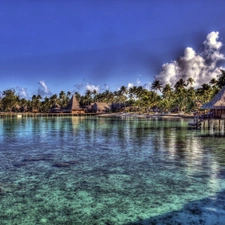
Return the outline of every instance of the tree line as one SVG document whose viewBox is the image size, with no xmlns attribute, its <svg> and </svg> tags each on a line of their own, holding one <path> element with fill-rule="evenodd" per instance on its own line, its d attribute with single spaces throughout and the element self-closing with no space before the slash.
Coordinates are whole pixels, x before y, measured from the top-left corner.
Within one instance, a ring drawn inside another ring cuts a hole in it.
<svg viewBox="0 0 225 225">
<path fill-rule="evenodd" d="M 109 104 L 116 103 L 123 103 L 123 110 L 129 111 L 150 112 L 151 110 L 163 112 L 179 111 L 187 112 L 191 112 L 198 109 L 203 104 L 210 101 L 215 94 L 225 85 L 225 71 L 221 69 L 221 74 L 215 79 L 214 77 L 208 84 L 202 84 L 201 87 L 195 89 L 193 85 L 195 81 L 193 78 L 188 78 L 187 80 L 181 79 L 178 80 L 173 87 L 169 84 L 162 85 L 159 80 L 154 80 L 151 86 L 151 90 L 144 89 L 142 86 L 134 86 L 128 89 L 128 88 L 122 85 L 118 91 L 113 91 L 106 90 L 100 93 L 95 90 L 86 90 L 85 94 L 81 95 L 78 91 L 74 93 L 62 91 L 58 94 L 54 94 L 50 97 L 38 95 L 33 95 L 30 101 L 17 95 L 15 89 L 8 89 L 3 91 L 0 100 L 0 112 L 50 112 L 51 108 L 57 106 L 65 109 L 73 93 L 83 108 L 95 102 L 104 102 Z"/>
</svg>

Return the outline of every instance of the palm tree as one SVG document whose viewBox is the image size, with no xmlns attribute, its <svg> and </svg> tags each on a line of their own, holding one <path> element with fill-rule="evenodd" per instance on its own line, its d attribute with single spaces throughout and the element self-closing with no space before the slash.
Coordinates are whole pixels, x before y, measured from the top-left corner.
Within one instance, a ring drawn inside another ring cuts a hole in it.
<svg viewBox="0 0 225 225">
<path fill-rule="evenodd" d="M 196 96 L 196 92 L 194 88 L 192 87 L 191 87 L 187 90 L 186 95 L 187 99 L 186 103 L 186 107 L 189 113 L 190 112 L 194 110 L 196 110 L 196 105 L 197 107 L 196 103 L 197 101 L 195 100 L 197 100 Z"/>
<path fill-rule="evenodd" d="M 176 90 L 183 89 L 185 89 L 183 88 L 187 86 L 184 80 L 182 78 L 178 80 L 174 86 Z"/>
<path fill-rule="evenodd" d="M 178 111 L 182 111 L 186 109 L 187 101 L 187 90 L 184 88 L 187 86 L 184 80 L 182 78 L 178 80 L 175 85 L 174 84 L 175 90 L 174 103 L 178 110 Z"/>
<path fill-rule="evenodd" d="M 160 96 L 154 91 L 149 91 L 145 89 L 143 89 L 142 94 L 140 97 L 140 101 L 139 101 L 141 105 L 145 107 L 145 111 L 149 112 L 149 109 L 153 107 L 157 106 L 160 100 Z"/>
<path fill-rule="evenodd" d="M 132 86 L 134 87 L 130 87 L 128 90 L 129 95 L 129 99 L 131 99 L 131 100 L 136 97 L 136 92 L 137 86 Z"/>
<path fill-rule="evenodd" d="M 66 106 L 68 101 L 67 102 L 67 97 L 65 92 L 63 91 L 62 90 L 59 94 L 60 107 L 62 108 Z"/>
<path fill-rule="evenodd" d="M 80 93 L 76 91 L 74 94 L 78 102 L 79 102 L 81 97 Z"/>
<path fill-rule="evenodd" d="M 167 112 L 171 111 L 171 108 L 172 102 L 168 99 L 163 98 L 159 103 L 158 107 L 159 107 L 161 112 Z"/>
<path fill-rule="evenodd" d="M 164 97 L 164 98 L 169 97 L 171 96 L 172 92 L 172 87 L 168 84 L 166 84 L 163 88 L 162 92 Z"/>
<path fill-rule="evenodd" d="M 87 101 L 87 105 L 89 105 L 91 101 L 91 91 L 90 90 L 86 90 L 85 97 L 84 95 L 85 99 L 86 103 Z"/>
<path fill-rule="evenodd" d="M 217 84 L 217 80 L 214 78 L 212 78 L 209 83 L 213 86 L 212 87 L 216 86 Z"/>
<path fill-rule="evenodd" d="M 124 95 L 124 94 L 128 94 L 126 93 L 128 92 L 126 87 L 125 86 L 121 86 L 119 92 Z"/>
<path fill-rule="evenodd" d="M 163 98 L 160 102 L 160 106 L 163 111 L 170 111 L 172 110 L 172 106 L 175 98 L 174 99 L 175 95 L 172 88 L 170 84 L 166 84 L 163 88 L 162 92 L 163 94 Z"/>
<path fill-rule="evenodd" d="M 40 109 L 41 102 L 39 101 L 43 98 L 42 97 L 39 93 L 38 95 L 33 95 L 32 98 L 32 111 L 37 111 L 35 110 L 39 111 Z"/>
<path fill-rule="evenodd" d="M 132 86 L 134 87 L 130 87 L 128 90 L 128 92 L 129 96 L 128 94 L 129 98 L 129 104 L 131 107 L 132 110 L 133 106 L 133 105 L 137 99 L 137 86 Z"/>
<path fill-rule="evenodd" d="M 156 91 L 160 91 L 161 92 L 162 85 L 159 80 L 155 80 L 152 84 L 151 86 L 151 90 Z"/>
<path fill-rule="evenodd" d="M 141 109 L 140 105 L 141 107 L 141 99 L 143 96 L 146 90 L 142 88 L 144 87 L 140 86 L 132 86 L 134 87 L 130 88 L 129 92 L 130 94 L 130 98 L 133 97 L 134 97 L 135 102 L 134 102 L 137 107 L 138 111 L 139 110 Z"/>
<path fill-rule="evenodd" d="M 21 108 L 22 111 L 24 112 L 28 110 L 28 100 L 27 100 L 24 98 L 23 98 L 19 100 L 19 104 Z"/>
<path fill-rule="evenodd" d="M 50 102 L 51 106 L 55 105 L 57 103 L 58 99 L 57 94 L 52 95 L 49 99 L 50 99 Z"/>
<path fill-rule="evenodd" d="M 95 88 L 92 92 L 92 93 L 94 97 L 93 96 L 94 102 L 98 101 L 96 99 L 96 97 L 98 93 L 96 89 Z"/>
<path fill-rule="evenodd" d="M 142 86 L 138 86 L 136 90 L 136 94 L 137 98 L 140 98 L 142 96 L 143 92 L 143 90 L 144 90 Z"/>
<path fill-rule="evenodd" d="M 50 106 L 51 108 L 51 103 L 49 98 L 47 97 L 45 97 L 44 100 L 43 102 L 42 100 L 41 111 L 45 112 L 49 112 Z"/>
<path fill-rule="evenodd" d="M 11 89 L 9 89 L 4 91 L 3 92 L 3 98 L 1 100 L 2 107 L 4 111 L 9 111 L 11 112 L 13 108 L 14 107 L 15 107 L 18 102 L 19 98 L 19 97 L 15 95 L 15 90 Z"/>
<path fill-rule="evenodd" d="M 67 105 L 71 97 L 72 93 L 69 91 L 67 91 L 65 101 L 65 105 Z"/>
<path fill-rule="evenodd" d="M 203 84 L 202 83 L 201 88 L 197 89 L 197 92 L 200 98 L 203 102 L 204 103 L 208 102 L 212 97 L 212 92 L 213 94 L 211 86 L 208 84 Z"/>
<path fill-rule="evenodd" d="M 72 93 L 69 91 L 67 91 L 67 97 L 70 98 Z"/>
<path fill-rule="evenodd" d="M 225 70 L 220 69 L 221 73 L 218 78 L 217 84 L 219 88 L 223 88 L 221 87 L 225 86 Z"/>
<path fill-rule="evenodd" d="M 121 86 L 120 90 L 118 92 L 119 96 L 119 100 L 123 102 L 125 110 L 126 112 L 126 105 L 127 95 L 126 97 L 127 93 L 127 88 L 125 86 Z"/>
<path fill-rule="evenodd" d="M 109 103 L 113 103 L 115 99 L 114 95 L 111 91 L 107 90 L 105 90 L 102 94 L 102 98 L 104 102 Z"/>
<path fill-rule="evenodd" d="M 190 86 L 194 85 L 192 84 L 195 83 L 195 80 L 191 77 L 187 79 L 187 87 L 190 83 Z"/>
<path fill-rule="evenodd" d="M 59 93 L 59 97 L 62 101 L 64 99 L 66 95 L 64 91 L 62 91 Z"/>
</svg>

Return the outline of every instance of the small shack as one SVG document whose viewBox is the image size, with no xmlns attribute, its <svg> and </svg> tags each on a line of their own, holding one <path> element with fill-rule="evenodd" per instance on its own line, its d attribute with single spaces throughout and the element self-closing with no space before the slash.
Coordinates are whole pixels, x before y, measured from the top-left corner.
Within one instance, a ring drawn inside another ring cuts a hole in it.
<svg viewBox="0 0 225 225">
<path fill-rule="evenodd" d="M 59 104 L 56 103 L 52 105 L 51 110 L 52 113 L 57 113 L 61 112 L 61 108 L 60 108 Z"/>
<path fill-rule="evenodd" d="M 212 112 L 212 117 L 216 119 L 224 119 L 225 117 L 225 85 L 213 98 L 211 101 L 201 106 L 203 107 L 200 108 L 207 110 L 209 110 L 209 108 Z"/>
<path fill-rule="evenodd" d="M 94 112 L 93 107 L 93 105 L 96 103 L 91 103 L 91 104 L 86 106 L 85 108 L 85 112 L 89 113 L 93 113 Z"/>
<path fill-rule="evenodd" d="M 112 111 L 116 112 L 123 111 L 125 107 L 125 104 L 120 102 L 116 102 L 118 103 L 112 103 L 112 107 L 111 105 Z"/>
<path fill-rule="evenodd" d="M 67 106 L 64 108 L 63 112 L 66 113 L 82 114 L 84 114 L 84 109 L 81 108 L 79 103 L 74 95 L 73 95 L 70 100 Z"/>
</svg>

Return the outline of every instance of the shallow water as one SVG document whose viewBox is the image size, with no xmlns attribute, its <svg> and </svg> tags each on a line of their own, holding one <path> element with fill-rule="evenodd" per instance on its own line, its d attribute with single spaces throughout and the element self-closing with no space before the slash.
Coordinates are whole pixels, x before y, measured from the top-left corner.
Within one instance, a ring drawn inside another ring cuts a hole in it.
<svg viewBox="0 0 225 225">
<path fill-rule="evenodd" d="M 162 119 L 156 118 L 138 119 L 126 118 L 68 117 L 40 118 L 8 118 L 0 119 L 0 225 L 9 225 L 13 224 L 28 225 L 46 224 L 50 225 L 63 224 L 88 225 L 153 224 L 194 224 L 222 224 L 225 219 L 225 204 L 220 199 L 225 188 L 225 134 L 214 130 L 191 130 L 187 128 L 188 120 L 180 119 Z"/>
</svg>

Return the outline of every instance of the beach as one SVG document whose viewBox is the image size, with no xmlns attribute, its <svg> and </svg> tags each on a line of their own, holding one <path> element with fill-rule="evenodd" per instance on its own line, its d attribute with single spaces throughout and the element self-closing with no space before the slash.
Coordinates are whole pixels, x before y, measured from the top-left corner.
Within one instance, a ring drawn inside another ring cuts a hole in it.
<svg viewBox="0 0 225 225">
<path fill-rule="evenodd" d="M 154 117 L 171 118 L 194 118 L 194 117 L 193 113 L 188 114 L 186 113 L 130 113 L 119 112 L 115 113 L 109 113 L 97 114 L 97 116 L 104 117 L 124 117 L 141 118 L 150 118 Z"/>
</svg>

